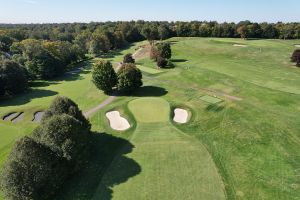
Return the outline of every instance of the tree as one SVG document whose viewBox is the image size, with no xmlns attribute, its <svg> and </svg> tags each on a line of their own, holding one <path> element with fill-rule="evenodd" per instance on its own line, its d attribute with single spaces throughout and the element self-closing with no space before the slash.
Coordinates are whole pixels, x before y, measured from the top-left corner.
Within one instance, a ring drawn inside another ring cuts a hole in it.
<svg viewBox="0 0 300 200">
<path fill-rule="evenodd" d="M 89 129 L 83 127 L 81 122 L 73 117 L 69 115 L 65 114 L 59 115 L 54 115 L 45 121 L 43 121 L 42 125 L 35 129 L 33 133 L 33 138 L 41 144 L 48 147 L 52 151 L 57 155 L 67 160 L 72 167 L 75 171 L 79 169 L 82 165 L 86 159 L 88 150 L 88 143 Z"/>
<path fill-rule="evenodd" d="M 143 85 L 142 80 L 142 74 L 140 70 L 133 64 L 129 63 L 130 64 L 124 63 L 117 74 L 118 78 L 118 82 L 117 87 L 119 91 L 124 92 L 131 92 L 140 87 Z"/>
<path fill-rule="evenodd" d="M 160 53 L 155 45 L 151 45 L 150 54 L 150 58 L 156 61 L 157 61 L 157 59 L 160 55 Z"/>
<path fill-rule="evenodd" d="M 95 32 L 94 34 L 93 32 L 92 38 L 90 42 L 89 53 L 97 55 L 100 55 L 102 53 L 106 53 L 111 49 L 112 45 L 110 42 L 109 38 L 105 35 L 103 33 Z"/>
<path fill-rule="evenodd" d="M 123 63 L 135 63 L 135 59 L 133 58 L 132 54 L 128 53 L 130 54 L 127 54 L 124 56 Z"/>
<path fill-rule="evenodd" d="M 247 25 L 243 25 L 239 27 L 238 27 L 237 31 L 241 38 L 243 39 L 247 39 L 248 37 L 248 33 L 249 33 Z"/>
<path fill-rule="evenodd" d="M 1 61 L 0 62 L 0 75 L 2 84 L 2 93 L 1 91 L 2 95 L 4 90 L 4 93 L 13 94 L 18 94 L 22 93 L 26 89 L 28 85 L 28 81 L 26 76 L 25 69 L 15 62 L 10 60 L 5 59 Z"/>
<path fill-rule="evenodd" d="M 65 97 L 57 96 L 52 102 L 49 108 L 46 110 L 44 115 L 42 121 L 45 121 L 54 115 L 60 115 L 65 114 L 69 115 L 73 117 L 81 122 L 83 127 L 87 128 L 89 130 L 91 126 L 88 120 L 84 117 L 82 113 L 79 109 L 77 104 L 69 98 Z"/>
<path fill-rule="evenodd" d="M 168 62 L 166 59 L 160 56 L 157 58 L 157 66 L 161 68 L 163 68 L 167 66 Z"/>
<path fill-rule="evenodd" d="M 99 89 L 103 91 L 108 94 L 112 92 L 114 87 L 117 85 L 117 76 L 113 68 L 111 63 L 109 61 L 101 60 L 99 61 L 98 61 L 93 65 L 92 78 L 93 82 L 96 86 Z"/>
<path fill-rule="evenodd" d="M 294 51 L 291 58 L 291 62 L 297 63 L 296 64 L 299 68 L 300 66 L 300 49 L 298 49 Z"/>
<path fill-rule="evenodd" d="M 156 46 L 160 56 L 161 57 L 165 59 L 170 59 L 172 55 L 172 53 L 170 43 L 165 42 L 161 42 L 157 44 L 156 45 Z"/>
<path fill-rule="evenodd" d="M 6 35 L 0 35 L 0 51 L 9 52 L 10 48 L 10 47 L 13 43 L 13 39 Z"/>
<path fill-rule="evenodd" d="M 62 185 L 68 173 L 65 166 L 65 162 L 55 155 L 51 150 L 28 137 L 24 137 L 16 142 L 2 170 L 1 177 L 1 187 L 5 195 L 6 199 L 32 200 L 49 199 Z"/>
<path fill-rule="evenodd" d="M 170 34 L 170 31 L 168 26 L 164 24 L 162 24 L 158 26 L 158 34 L 160 39 L 163 40 L 168 38 Z"/>
</svg>

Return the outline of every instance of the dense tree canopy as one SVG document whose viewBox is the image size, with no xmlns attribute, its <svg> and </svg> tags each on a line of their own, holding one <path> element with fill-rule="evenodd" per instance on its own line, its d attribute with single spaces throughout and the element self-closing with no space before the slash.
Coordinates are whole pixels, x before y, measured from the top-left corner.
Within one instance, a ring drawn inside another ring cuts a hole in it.
<svg viewBox="0 0 300 200">
<path fill-rule="evenodd" d="M 23 92 L 27 87 L 27 79 L 25 69 L 15 62 L 10 60 L 4 59 L 5 60 L 0 60 L 0 96 L 2 96 L 6 94 L 10 95 L 19 94 Z"/>
<path fill-rule="evenodd" d="M 131 92 L 140 87 L 143 85 L 142 78 L 142 74 L 140 70 L 133 64 L 129 63 L 126 63 L 122 65 L 117 74 L 118 78 L 118 82 L 117 87 L 119 91 L 124 92 Z"/>
<path fill-rule="evenodd" d="M 132 54 L 128 53 L 130 54 L 126 54 L 123 59 L 123 63 L 135 63 L 135 59 L 134 59 Z"/>
<path fill-rule="evenodd" d="M 101 60 L 99 61 L 98 61 L 93 65 L 92 76 L 93 83 L 95 84 L 97 88 L 105 92 L 106 93 L 111 93 L 116 85 L 117 83 L 117 76 L 114 70 L 112 65 L 109 61 Z"/>
<path fill-rule="evenodd" d="M 300 49 L 298 49 L 294 51 L 291 58 L 291 62 L 297 63 L 296 64 L 299 68 L 300 66 Z"/>
</svg>

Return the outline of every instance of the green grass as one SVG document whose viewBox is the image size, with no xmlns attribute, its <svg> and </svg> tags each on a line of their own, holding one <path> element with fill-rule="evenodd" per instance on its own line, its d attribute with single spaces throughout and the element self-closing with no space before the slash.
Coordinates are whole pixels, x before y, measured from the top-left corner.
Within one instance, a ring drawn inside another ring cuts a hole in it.
<svg viewBox="0 0 300 200">
<path fill-rule="evenodd" d="M 148 67 L 143 66 L 141 65 L 137 65 L 137 66 L 141 71 L 151 74 L 158 74 L 163 72 L 163 71 L 156 69 Z"/>
<path fill-rule="evenodd" d="M 205 96 L 200 97 L 200 100 L 204 101 L 208 103 L 215 104 L 220 102 L 223 100 L 207 95 L 203 95 Z"/>
<path fill-rule="evenodd" d="M 300 41 L 266 40 L 247 40 L 219 38 L 171 38 L 173 54 L 172 58 L 175 68 L 162 70 L 160 74 L 143 73 L 144 88 L 139 89 L 133 96 L 118 97 L 115 101 L 91 117 L 92 129 L 97 132 L 95 142 L 96 151 L 89 166 L 66 183 L 57 199 L 211 199 L 243 199 L 298 200 L 300 195 L 299 165 L 300 161 L 300 69 L 295 68 L 288 60 L 295 47 L 292 45 Z M 87 110 L 103 100 L 105 96 L 95 88 L 90 81 L 90 75 L 87 71 L 76 78 L 64 78 L 46 86 L 34 87 L 32 92 L 1 104 L 0 114 L 4 115 L 12 111 L 24 111 L 28 113 L 45 108 L 56 94 L 61 94 L 73 98 L 83 110 Z M 15 139 L 30 132 L 36 125 L 29 122 L 32 114 L 25 115 L 25 122 L 14 124 L 7 122 L 0 122 L 0 164 L 4 161 Z M 112 131 L 105 116 L 105 112 L 112 109 L 117 109 L 135 126 L 124 133 Z M 181 125 L 170 122 L 170 105 L 189 108 L 193 116 L 188 124 Z M 114 62 L 120 62 L 124 53 L 132 53 L 143 43 L 137 43 L 123 51 L 116 52 L 110 59 Z M 224 101 L 213 105 L 200 99 L 204 96 L 216 96 Z M 148 59 L 138 60 L 139 65 L 155 70 L 155 63 Z M 246 44 L 245 48 L 232 47 L 233 44 Z M 243 100 L 237 101 L 227 96 L 238 97 Z M 145 123 L 153 120 L 159 120 L 154 123 Z M 103 135 L 99 132 L 110 133 Z M 101 136 L 107 139 L 102 141 Z"/>
<path fill-rule="evenodd" d="M 170 112 L 170 105 L 164 99 L 158 98 L 142 98 L 131 101 L 128 106 L 130 111 L 132 112 L 137 122 L 148 123 L 153 122 L 151 123 L 158 122 L 164 122 L 169 120 Z"/>
</svg>

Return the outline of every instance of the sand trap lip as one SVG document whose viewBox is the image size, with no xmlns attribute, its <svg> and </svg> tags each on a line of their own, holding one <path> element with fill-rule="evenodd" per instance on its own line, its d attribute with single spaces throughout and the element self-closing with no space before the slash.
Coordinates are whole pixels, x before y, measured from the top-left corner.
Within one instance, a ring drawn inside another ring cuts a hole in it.
<svg viewBox="0 0 300 200">
<path fill-rule="evenodd" d="M 111 128 L 118 131 L 122 131 L 126 130 L 130 128 L 130 125 L 126 118 L 121 117 L 119 112 L 117 111 L 106 112 L 106 117 L 109 119 Z"/>
<path fill-rule="evenodd" d="M 293 46 L 298 47 L 300 48 L 300 44 L 296 44 Z"/>
<path fill-rule="evenodd" d="M 32 121 L 37 123 L 41 122 L 42 118 L 44 114 L 44 112 L 43 111 L 39 111 L 34 113 L 34 117 Z"/>
<path fill-rule="evenodd" d="M 25 112 L 21 112 L 19 113 L 18 114 L 18 115 L 10 120 L 14 123 L 15 123 L 19 122 L 23 120 L 25 114 L 23 113 Z"/>
<path fill-rule="evenodd" d="M 233 44 L 234 47 L 247 47 L 247 45 L 237 44 Z"/>
<path fill-rule="evenodd" d="M 3 120 L 6 121 L 10 121 L 18 116 L 20 114 L 17 112 L 12 112 L 8 114 L 3 117 Z"/>
<path fill-rule="evenodd" d="M 179 108 L 175 108 L 177 109 L 174 109 L 174 116 L 173 120 L 178 123 L 183 124 L 188 122 L 188 111 L 184 109 Z"/>
</svg>

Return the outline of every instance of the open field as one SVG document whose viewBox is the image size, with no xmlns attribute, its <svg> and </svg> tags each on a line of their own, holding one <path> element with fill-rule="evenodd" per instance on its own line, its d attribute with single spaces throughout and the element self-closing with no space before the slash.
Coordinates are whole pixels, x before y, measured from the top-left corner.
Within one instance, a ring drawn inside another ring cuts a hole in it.
<svg viewBox="0 0 300 200">
<path fill-rule="evenodd" d="M 173 54 L 172 61 L 176 67 L 154 75 L 144 72 L 144 86 L 131 96 L 121 96 L 89 117 L 96 133 L 94 146 L 98 147 L 89 166 L 64 185 L 57 199 L 215 199 L 287 199 L 296 200 L 300 197 L 300 71 L 289 62 L 290 55 L 300 41 L 223 39 L 209 38 L 171 38 Z M 40 83 L 29 93 L 0 104 L 1 117 L 13 111 L 25 112 L 24 121 L 13 124 L 9 122 L 0 121 L 0 165 L 3 163 L 14 141 L 19 137 L 30 132 L 37 124 L 30 122 L 35 112 L 46 108 L 56 94 L 68 96 L 78 103 L 80 108 L 84 111 L 90 110 L 108 98 L 94 87 L 90 80 L 91 76 L 88 69 L 78 75 L 72 75 L 47 83 Z M 117 109 L 133 126 L 127 131 L 120 133 L 111 129 L 104 113 Z M 192 114 L 190 121 L 183 125 L 172 123 L 170 108 L 187 107 Z M 109 59 L 114 63 L 120 62 L 124 53 L 133 53 L 146 42 L 140 42 L 123 51 L 117 52 L 116 56 Z M 144 57 L 138 60 L 138 64 L 149 70 L 156 70 L 152 61 Z M 215 96 L 222 101 L 218 103 L 215 98 L 200 99 L 207 95 L 211 97 Z M 246 47 L 235 47 L 234 44 L 246 45 Z M 153 124 L 147 115 L 156 120 Z"/>
</svg>

